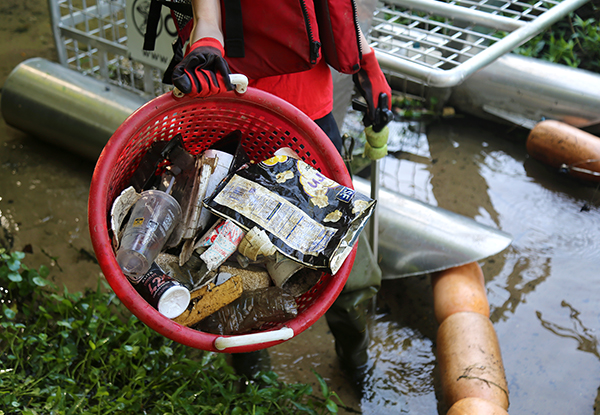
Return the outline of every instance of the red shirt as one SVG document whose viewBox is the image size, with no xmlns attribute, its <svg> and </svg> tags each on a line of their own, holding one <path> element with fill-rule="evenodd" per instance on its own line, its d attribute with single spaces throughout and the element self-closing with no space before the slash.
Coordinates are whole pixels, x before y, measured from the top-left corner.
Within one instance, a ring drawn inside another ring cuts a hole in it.
<svg viewBox="0 0 600 415">
<path fill-rule="evenodd" d="M 257 88 L 273 94 L 285 100 L 293 105 L 314 120 L 324 117 L 333 110 L 333 85 L 331 71 L 325 60 L 321 59 L 315 67 L 307 71 L 263 78 L 249 81 L 249 86 Z"/>
</svg>

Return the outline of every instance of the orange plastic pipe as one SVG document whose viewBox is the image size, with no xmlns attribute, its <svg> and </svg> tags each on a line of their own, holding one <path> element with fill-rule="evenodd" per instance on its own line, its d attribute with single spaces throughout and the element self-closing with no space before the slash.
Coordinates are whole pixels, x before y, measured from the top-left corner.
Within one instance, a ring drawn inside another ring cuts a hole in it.
<svg viewBox="0 0 600 415">
<path fill-rule="evenodd" d="M 552 167 L 559 169 L 564 165 L 568 167 L 567 171 L 573 177 L 584 180 L 596 182 L 600 181 L 600 138 L 565 123 L 552 120 L 547 120 L 539 123 L 531 130 L 528 136 L 526 146 L 528 154 L 532 157 Z M 578 168 L 597 173 L 598 175 L 577 170 Z"/>
<path fill-rule="evenodd" d="M 465 265 L 438 272 L 432 275 L 432 283 L 434 306 L 434 310 L 437 322 L 440 324 L 448 317 L 456 312 L 465 311 L 475 312 L 483 315 L 489 318 L 490 312 L 489 303 L 486 295 L 484 275 L 481 268 L 478 263 L 474 262 Z"/>
<path fill-rule="evenodd" d="M 450 407 L 462 399 L 467 398 L 479 398 L 492 402 L 507 411 L 509 404 L 508 388 L 499 345 L 494 327 L 488 317 L 475 312 L 457 312 L 446 318 L 438 328 L 437 339 L 437 357 L 441 380 L 442 389 L 446 405 Z"/>
<path fill-rule="evenodd" d="M 445 415 L 508 415 L 508 412 L 503 408 L 487 400 L 479 398 L 470 397 L 462 399 L 455 403 Z"/>
</svg>

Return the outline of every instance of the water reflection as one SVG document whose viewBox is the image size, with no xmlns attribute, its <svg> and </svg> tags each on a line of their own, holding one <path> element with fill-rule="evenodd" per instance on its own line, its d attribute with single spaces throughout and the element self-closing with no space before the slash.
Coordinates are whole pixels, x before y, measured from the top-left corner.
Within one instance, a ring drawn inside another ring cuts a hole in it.
<svg viewBox="0 0 600 415">
<path fill-rule="evenodd" d="M 508 249 L 482 262 L 491 309 L 491 318 L 499 337 L 511 395 L 510 413 L 536 414 L 590 413 L 597 393 L 600 377 L 588 368 L 590 364 L 598 365 L 598 340 L 592 327 L 600 325 L 596 304 L 600 288 L 595 270 L 600 259 L 598 189 L 552 171 L 527 157 L 524 133 L 470 119 L 433 124 L 425 130 L 412 128 L 405 136 L 408 144 L 382 163 L 382 186 L 500 229 L 513 235 L 514 241 Z M 363 413 L 389 413 L 390 403 L 396 398 L 396 408 L 411 413 L 440 414 L 435 361 L 435 335 L 437 327 L 433 318 L 428 276 L 385 281 L 377 300 L 377 313 L 374 318 L 372 355 L 377 362 L 371 395 L 362 401 Z M 555 304 L 559 302 L 569 313 L 569 321 L 557 313 Z M 564 343 L 565 338 L 575 340 L 575 345 Z M 584 325 L 583 321 L 595 321 L 592 325 Z M 582 211 L 584 204 L 591 209 Z M 565 396 L 578 397 L 575 401 Z"/>
<path fill-rule="evenodd" d="M 376 301 L 377 309 L 370 327 L 372 339 L 370 356 L 375 363 L 375 370 L 370 380 L 369 388 L 370 392 L 363 397 L 361 407 L 364 413 L 375 414 L 411 413 L 420 414 L 435 414 L 437 403 L 434 371 L 436 367 L 436 361 L 434 351 L 436 328 L 428 276 L 423 276 L 384 281 Z"/>
<path fill-rule="evenodd" d="M 373 357 L 377 362 L 377 370 L 382 374 L 387 374 L 376 380 L 375 389 L 381 389 L 394 390 L 403 395 L 409 394 L 424 395 L 431 393 L 433 389 L 432 373 L 435 366 L 435 360 L 432 355 L 433 351 L 433 342 L 417 330 L 410 327 L 400 327 L 394 322 L 386 321 L 389 316 L 381 315 L 376 317 L 372 335 L 377 344 L 372 348 Z"/>
<path fill-rule="evenodd" d="M 568 309 L 572 327 L 565 327 L 544 319 L 542 311 L 536 311 L 536 315 L 543 327 L 560 337 L 574 339 L 578 343 L 577 349 L 592 354 L 600 359 L 600 354 L 598 348 L 599 341 L 597 337 L 591 332 L 595 331 L 586 327 L 580 319 L 580 312 L 575 309 L 572 305 L 563 300 L 561 303 L 561 307 Z"/>
<path fill-rule="evenodd" d="M 430 182 L 430 175 L 427 168 L 431 158 L 427 136 L 424 123 L 414 122 L 394 122 L 389 125 L 390 131 L 388 146 L 390 156 L 380 160 L 380 176 L 381 186 L 392 191 L 401 193 L 407 196 L 435 205 Z"/>
<path fill-rule="evenodd" d="M 513 248 L 506 258 L 506 262 L 502 274 L 498 276 L 496 284 L 488 285 L 488 290 L 491 290 L 494 298 L 501 297 L 505 299 L 499 304 L 495 301 L 491 311 L 490 318 L 492 322 L 505 321 L 511 318 L 515 313 L 518 306 L 526 301 L 528 294 L 535 291 L 537 287 L 546 281 L 550 274 L 550 258 L 537 258 L 534 251 L 524 252 L 518 251 Z"/>
<path fill-rule="evenodd" d="M 428 134 L 429 139 L 432 162 L 428 169 L 431 174 L 432 191 L 438 206 L 448 210 L 453 211 L 477 220 L 482 217 L 491 220 L 490 226 L 499 227 L 499 215 L 489 197 L 489 185 L 481 173 L 481 165 L 485 163 L 486 155 L 490 150 L 487 143 L 488 137 L 484 139 L 479 135 L 471 134 L 463 129 L 456 130 L 453 123 L 441 125 L 433 125 Z"/>
<path fill-rule="evenodd" d="M 377 313 L 372 323 L 372 346 L 370 352 L 376 364 L 374 373 L 371 379 L 371 393 L 363 398 L 361 406 L 364 413 L 399 413 L 399 409 L 410 413 L 429 414 L 438 414 L 439 391 L 436 376 L 435 342 L 437 327 L 433 313 L 433 306 L 429 276 L 424 276 L 385 281 L 377 297 Z M 381 161 L 381 186 L 385 188 L 471 218 L 492 227 L 501 228 L 501 218 L 490 197 L 489 185 L 482 173 L 482 168 L 491 149 L 482 142 L 480 134 L 467 134 L 455 132 L 452 125 L 442 124 L 433 125 L 428 128 L 423 124 L 393 123 L 390 149 L 397 150 L 394 154 Z M 506 252 L 494 257 L 495 270 L 506 269 Z M 509 300 L 518 303 L 522 300 L 520 296 L 513 296 L 508 292 Z M 498 275 L 486 275 L 489 281 Z M 495 160 L 501 159 L 502 155 L 497 153 Z"/>
</svg>

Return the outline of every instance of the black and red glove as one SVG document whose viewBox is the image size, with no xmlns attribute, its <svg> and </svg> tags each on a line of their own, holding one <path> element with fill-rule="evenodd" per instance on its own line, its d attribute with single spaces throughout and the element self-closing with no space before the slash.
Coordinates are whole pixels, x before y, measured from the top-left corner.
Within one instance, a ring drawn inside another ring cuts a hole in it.
<svg viewBox="0 0 600 415">
<path fill-rule="evenodd" d="M 191 96 L 205 97 L 234 89 L 229 79 L 230 70 L 227 61 L 223 58 L 224 52 L 223 45 L 216 39 L 207 37 L 199 40 L 193 43 L 189 51 L 181 62 L 174 67 L 172 80 L 174 85 L 182 92 Z"/>
<path fill-rule="evenodd" d="M 380 67 L 373 50 L 363 55 L 360 63 L 361 69 L 353 75 L 353 80 L 355 85 L 360 93 L 366 101 L 367 109 L 364 121 L 366 126 L 373 125 L 383 128 L 391 118 L 381 121 L 376 110 L 379 108 L 384 111 L 391 109 L 391 99 L 392 95 L 390 87 Z M 380 97 L 382 93 L 386 94 L 387 102 L 380 102 Z M 382 105 L 388 104 L 385 108 L 380 108 Z"/>
</svg>

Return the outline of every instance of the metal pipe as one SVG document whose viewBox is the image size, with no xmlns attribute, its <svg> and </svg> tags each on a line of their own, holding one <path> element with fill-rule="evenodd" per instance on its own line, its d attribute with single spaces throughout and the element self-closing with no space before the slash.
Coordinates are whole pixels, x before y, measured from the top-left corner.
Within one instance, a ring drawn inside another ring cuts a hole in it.
<svg viewBox="0 0 600 415">
<path fill-rule="evenodd" d="M 148 101 L 141 96 L 82 74 L 60 65 L 41 58 L 32 58 L 21 63 L 14 69 L 6 80 L 2 89 L 0 104 L 2 114 L 7 124 L 35 136 L 91 159 L 95 160 L 108 140 L 121 123 L 134 111 Z"/>
<path fill-rule="evenodd" d="M 583 128 L 593 133 L 600 130 L 600 75 L 592 72 L 508 53 L 489 66 L 475 73 L 461 85 L 454 88 L 448 102 L 459 111 L 495 121 L 504 120 L 531 130 L 536 123 L 545 119 L 559 120 L 579 128 Z"/>
</svg>

